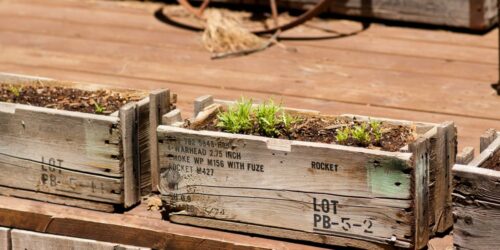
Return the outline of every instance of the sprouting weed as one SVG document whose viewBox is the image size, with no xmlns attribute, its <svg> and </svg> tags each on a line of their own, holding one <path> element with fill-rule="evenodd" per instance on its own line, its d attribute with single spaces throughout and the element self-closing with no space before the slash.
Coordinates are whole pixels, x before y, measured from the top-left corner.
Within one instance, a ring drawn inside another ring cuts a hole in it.
<svg viewBox="0 0 500 250">
<path fill-rule="evenodd" d="M 351 131 L 350 127 L 347 126 L 342 129 L 338 130 L 335 137 L 337 142 L 340 144 L 345 144 L 349 138 L 350 134 L 351 136 Z"/>
<path fill-rule="evenodd" d="M 252 100 L 245 100 L 243 97 L 240 101 L 236 102 L 233 106 L 229 107 L 227 111 L 222 112 L 217 115 L 218 121 L 217 126 L 221 128 L 225 131 L 232 133 L 243 133 L 247 132 L 251 130 L 253 126 L 251 114 L 252 114 Z"/>
<path fill-rule="evenodd" d="M 370 142 L 370 135 L 368 130 L 367 129 L 367 125 L 366 123 L 362 123 L 361 125 L 354 126 L 354 128 L 352 131 L 352 137 L 358 141 L 360 143 L 364 145 L 368 145 Z"/>
<path fill-rule="evenodd" d="M 95 109 L 95 113 L 98 114 L 102 114 L 105 110 L 106 108 L 102 106 L 97 103 L 94 103 Z"/>
<path fill-rule="evenodd" d="M 277 114 L 282 110 L 280 105 L 276 105 L 272 99 L 267 102 L 265 102 L 257 107 L 255 114 L 259 128 L 260 132 L 267 136 L 272 137 L 279 135 L 278 126 L 280 122 L 279 118 L 278 118 Z"/>
<path fill-rule="evenodd" d="M 19 97 L 22 90 L 22 87 L 19 87 L 11 86 L 10 85 L 9 90 L 15 97 Z"/>
<path fill-rule="evenodd" d="M 292 125 L 298 122 L 299 122 L 299 118 L 291 115 L 287 113 L 283 110 L 281 112 L 281 121 L 286 131 L 290 131 Z"/>
<path fill-rule="evenodd" d="M 371 133 L 372 133 L 374 137 L 376 142 L 380 141 L 380 140 L 382 136 L 381 127 L 381 123 L 380 121 L 370 120 L 369 124 L 371 129 Z"/>
</svg>

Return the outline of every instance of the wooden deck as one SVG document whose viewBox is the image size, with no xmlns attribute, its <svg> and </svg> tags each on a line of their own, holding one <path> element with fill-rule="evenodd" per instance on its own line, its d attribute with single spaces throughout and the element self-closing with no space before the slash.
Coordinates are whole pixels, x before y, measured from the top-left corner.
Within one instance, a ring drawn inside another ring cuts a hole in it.
<svg viewBox="0 0 500 250">
<path fill-rule="evenodd" d="M 259 99 L 270 97 L 283 100 L 287 106 L 314 109 L 333 114 L 350 113 L 434 122 L 454 120 L 459 128 L 459 147 L 470 145 L 477 147 L 477 137 L 488 128 L 500 129 L 500 99 L 488 85 L 497 80 L 497 30 L 484 35 L 474 35 L 442 31 L 372 25 L 369 29 L 356 35 L 340 38 L 335 34 L 304 26 L 284 33 L 283 37 L 310 36 L 332 37 L 329 39 L 306 41 L 286 40 L 282 42 L 288 47 L 296 49 L 296 53 L 276 46 L 263 52 L 244 57 L 212 61 L 201 44 L 200 34 L 165 25 L 157 21 L 152 14 L 159 5 L 154 3 L 60 0 L 0 0 L 0 71 L 43 76 L 65 80 L 105 83 L 122 87 L 149 89 L 167 87 L 179 94 L 179 105 L 184 113 L 192 111 L 191 100 L 200 95 L 211 94 L 219 98 L 235 99 L 243 95 Z M 358 23 L 342 20 L 317 20 L 311 24 L 342 32 L 349 32 L 361 29 Z"/>
</svg>

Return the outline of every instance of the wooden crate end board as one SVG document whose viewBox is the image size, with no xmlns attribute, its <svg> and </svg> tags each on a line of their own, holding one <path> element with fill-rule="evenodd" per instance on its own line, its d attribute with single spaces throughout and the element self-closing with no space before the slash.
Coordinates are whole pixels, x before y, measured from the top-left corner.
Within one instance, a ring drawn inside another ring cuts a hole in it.
<svg viewBox="0 0 500 250">
<path fill-rule="evenodd" d="M 411 210 L 411 177 L 408 171 L 411 166 L 412 153 L 391 152 L 324 144 L 292 141 L 207 131 L 195 131 L 167 126 L 158 126 L 161 174 L 160 191 L 166 195 L 166 199 L 178 209 L 180 215 L 184 214 L 274 227 L 291 228 L 304 232 L 357 238 L 384 244 L 399 241 L 406 241 L 412 237 L 411 226 L 415 223 L 406 210 Z M 419 239 L 426 239 L 419 233 Z"/>
<path fill-rule="evenodd" d="M 157 192 L 158 188 L 159 181 L 158 164 L 159 160 L 158 151 L 157 133 L 156 132 L 157 126 L 161 124 L 161 120 L 163 115 L 169 111 L 170 107 L 171 106 L 166 104 L 170 102 L 170 91 L 167 89 L 160 90 L 156 90 L 150 93 L 149 100 L 150 98 L 150 133 L 149 137 L 150 143 L 150 153 L 151 175 L 151 187 L 152 191 Z"/>
<path fill-rule="evenodd" d="M 119 118 L 120 116 L 120 128 L 122 144 L 122 154 L 124 179 L 124 203 L 125 207 L 130 207 L 136 204 L 140 200 L 139 165 L 137 161 L 138 157 L 136 154 L 137 152 L 137 137 L 136 110 L 137 104 L 135 103 L 129 103 L 120 108 Z"/>
</svg>

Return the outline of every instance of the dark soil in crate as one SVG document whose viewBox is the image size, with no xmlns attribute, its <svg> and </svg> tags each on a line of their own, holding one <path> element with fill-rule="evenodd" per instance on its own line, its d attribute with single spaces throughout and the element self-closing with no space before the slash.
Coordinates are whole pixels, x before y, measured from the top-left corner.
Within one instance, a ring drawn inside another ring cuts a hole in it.
<svg viewBox="0 0 500 250">
<path fill-rule="evenodd" d="M 377 141 L 372 136 L 369 143 L 360 143 L 352 138 L 342 143 L 338 143 L 335 137 L 339 129 L 347 127 L 353 128 L 360 125 L 361 122 L 351 120 L 347 118 L 341 117 L 318 115 L 307 115 L 301 114 L 296 116 L 299 120 L 292 125 L 291 129 L 287 130 L 279 126 L 280 135 L 276 138 L 301 141 L 316 142 L 331 144 L 336 144 L 377 149 L 394 152 L 399 150 L 404 146 L 415 140 L 415 129 L 407 126 L 398 126 L 382 122 L 381 127 L 382 134 L 381 139 Z M 218 121 L 217 117 L 217 113 L 213 113 L 205 120 L 201 123 L 193 124 L 186 123 L 185 127 L 196 130 L 204 130 L 226 132 L 217 126 Z M 256 129 L 246 134 L 261 136 L 265 136 Z"/>
<path fill-rule="evenodd" d="M 108 115 L 116 111 L 126 103 L 139 100 L 138 96 L 133 96 L 108 90 L 103 90 L 89 91 L 72 88 L 48 86 L 32 86 L 22 85 L 0 84 L 0 102 L 16 103 L 56 109 Z"/>
<path fill-rule="evenodd" d="M 481 166 L 483 168 L 491 169 L 493 170 L 500 171 L 500 150 L 497 150 L 493 155 L 493 156 L 484 162 Z"/>
</svg>

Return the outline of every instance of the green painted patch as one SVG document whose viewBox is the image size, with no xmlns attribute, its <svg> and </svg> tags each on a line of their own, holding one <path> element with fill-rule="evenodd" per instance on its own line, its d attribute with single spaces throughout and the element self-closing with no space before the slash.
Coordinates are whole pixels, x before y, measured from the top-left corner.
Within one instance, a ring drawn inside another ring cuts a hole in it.
<svg viewBox="0 0 500 250">
<path fill-rule="evenodd" d="M 367 162 L 367 183 L 370 188 L 373 195 L 377 197 L 406 198 L 410 198 L 410 183 L 411 177 L 408 171 L 409 167 L 405 161 L 395 158 L 385 158 L 387 159 L 374 160 Z"/>
</svg>

